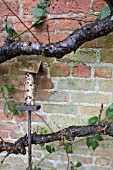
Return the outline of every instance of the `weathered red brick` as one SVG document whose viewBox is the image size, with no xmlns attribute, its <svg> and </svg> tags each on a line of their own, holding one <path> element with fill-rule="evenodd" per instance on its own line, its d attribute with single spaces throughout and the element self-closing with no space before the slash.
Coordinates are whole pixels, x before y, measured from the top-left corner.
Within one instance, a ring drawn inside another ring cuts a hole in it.
<svg viewBox="0 0 113 170">
<path fill-rule="evenodd" d="M 95 77 L 106 78 L 111 78 L 112 76 L 112 68 L 111 67 L 107 67 L 101 66 L 103 67 L 95 67 L 95 71 L 94 75 Z"/>
<path fill-rule="evenodd" d="M 106 63 L 113 63 L 113 50 L 108 49 L 110 50 L 108 50 L 104 49 L 100 51 L 100 61 Z"/>
<path fill-rule="evenodd" d="M 37 101 L 41 101 L 56 102 L 68 102 L 69 101 L 69 97 L 68 93 L 64 92 L 60 92 L 54 91 L 55 92 L 50 92 L 39 90 L 37 90 L 36 99 Z"/>
<path fill-rule="evenodd" d="M 7 9 L 6 5 L 2 2 L 0 2 L 0 15 L 1 17 L 6 16 L 10 16 L 8 15 L 12 16 L 15 14 L 11 14 L 13 13 Z M 11 9 L 15 12 L 16 12 L 17 15 L 19 11 L 19 6 L 18 1 L 14 1 L 12 2 L 7 2 L 7 3 Z"/>
<path fill-rule="evenodd" d="M 73 0 L 68 1 L 64 0 L 60 1 L 56 0 L 51 0 L 53 1 L 47 1 L 48 6 L 47 8 L 47 12 L 53 14 L 60 14 L 72 12 L 77 13 L 88 13 L 90 4 L 90 1 L 88 0 L 82 0 L 82 4 L 80 0 L 73 1 Z"/>
<path fill-rule="evenodd" d="M 69 67 L 67 64 L 51 64 L 50 67 L 50 73 L 52 77 L 65 77 L 69 76 L 70 72 Z"/>
<path fill-rule="evenodd" d="M 8 68 L 6 64 L 0 64 L 0 75 L 7 74 L 9 73 Z"/>
<path fill-rule="evenodd" d="M 92 10 L 94 11 L 98 11 L 98 12 L 102 10 L 103 7 L 107 5 L 105 1 L 101 0 L 97 1 L 99 0 L 94 0 L 92 4 Z"/>
<path fill-rule="evenodd" d="M 25 86 L 25 76 L 19 76 L 17 81 L 18 83 L 18 87 L 20 88 L 24 88 Z"/>
<path fill-rule="evenodd" d="M 3 138 L 8 138 L 8 134 L 9 134 L 7 130 L 1 130 L 0 128 L 0 137 Z"/>
<path fill-rule="evenodd" d="M 91 74 L 91 67 L 90 66 L 82 65 L 77 65 L 79 66 L 74 66 L 72 71 L 72 75 L 75 77 L 80 77 L 89 78 Z"/>
<path fill-rule="evenodd" d="M 42 78 L 37 77 L 36 84 L 38 89 L 50 89 L 54 88 L 54 87 L 53 83 L 51 79 L 46 77 Z"/>
<path fill-rule="evenodd" d="M 21 63 L 12 63 L 10 66 L 10 74 L 24 75 L 26 73 L 20 70 L 21 66 Z"/>
<path fill-rule="evenodd" d="M 4 121 L 11 120 L 12 120 L 12 114 L 10 112 L 7 118 L 6 115 L 5 115 L 3 110 L 0 110 L 0 120 L 6 120 Z"/>
<path fill-rule="evenodd" d="M 31 14 L 31 10 L 36 7 L 37 3 L 41 0 L 22 0 L 23 6 L 23 14 L 26 15 L 30 15 Z"/>
<path fill-rule="evenodd" d="M 58 23 L 58 30 L 62 31 L 63 30 L 74 30 L 80 26 L 78 21 L 74 20 L 70 20 L 64 19 L 63 20 L 59 20 Z"/>
</svg>

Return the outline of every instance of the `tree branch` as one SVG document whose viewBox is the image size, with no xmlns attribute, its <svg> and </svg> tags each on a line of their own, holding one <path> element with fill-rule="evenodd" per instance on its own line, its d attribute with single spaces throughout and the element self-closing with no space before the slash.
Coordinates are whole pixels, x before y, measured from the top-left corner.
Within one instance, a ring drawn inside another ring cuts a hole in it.
<svg viewBox="0 0 113 170">
<path fill-rule="evenodd" d="M 59 132 L 49 134 L 41 135 L 37 134 L 36 132 L 32 134 L 31 139 L 32 144 L 38 145 L 37 144 L 47 143 L 55 141 L 58 141 L 65 138 L 70 141 L 73 141 L 75 137 L 82 137 L 90 135 L 101 134 L 108 135 L 113 137 L 113 123 L 107 122 L 104 123 L 100 125 L 96 125 L 78 126 L 71 126 L 62 130 L 58 131 Z M 24 137 L 22 137 L 15 142 L 16 143 L 5 142 L 1 140 L 0 145 L 0 153 L 7 150 L 8 154 L 18 154 L 20 153 L 24 155 L 25 153 L 26 155 L 26 148 L 24 148 L 28 146 L 28 138 L 26 134 Z"/>
<path fill-rule="evenodd" d="M 73 51 L 75 52 L 80 46 L 86 42 L 106 35 L 112 32 L 113 30 L 113 22 L 112 17 L 111 15 L 103 19 L 92 24 L 88 24 L 81 28 L 76 30 L 65 39 L 62 41 L 56 43 L 46 44 L 40 44 L 37 42 L 31 43 L 33 42 L 27 42 L 16 40 L 6 40 L 5 44 L 0 49 L 0 63 L 5 62 L 5 61 L 20 55 L 29 55 L 31 54 L 42 55 L 46 57 L 52 57 L 61 58 L 65 55 Z"/>
</svg>

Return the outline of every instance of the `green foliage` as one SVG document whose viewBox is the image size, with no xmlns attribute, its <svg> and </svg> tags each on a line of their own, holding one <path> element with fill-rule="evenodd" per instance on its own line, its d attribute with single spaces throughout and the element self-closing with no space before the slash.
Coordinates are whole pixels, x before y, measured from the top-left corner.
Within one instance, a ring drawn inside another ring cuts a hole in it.
<svg viewBox="0 0 113 170">
<path fill-rule="evenodd" d="M 98 117 L 96 116 L 92 117 L 88 120 L 88 123 L 92 125 L 92 124 L 96 124 L 98 121 Z"/>
<path fill-rule="evenodd" d="M 76 165 L 72 162 L 70 162 L 71 168 L 70 166 L 70 170 L 75 170 L 75 168 L 78 168 L 82 166 L 81 162 L 77 162 Z"/>
<path fill-rule="evenodd" d="M 41 129 L 39 132 L 40 135 L 45 134 L 49 133 L 48 132 L 47 130 Z M 45 143 L 41 144 L 38 144 L 42 147 L 40 148 L 44 147 Z"/>
<path fill-rule="evenodd" d="M 7 32 L 7 37 L 9 38 L 13 38 L 19 35 L 18 34 L 12 27 L 13 26 L 13 22 L 7 22 L 4 24 L 2 24 L 2 28 Z"/>
<path fill-rule="evenodd" d="M 46 146 L 46 150 L 50 153 L 51 153 L 55 152 L 55 148 L 51 146 L 47 145 Z"/>
<path fill-rule="evenodd" d="M 99 145 L 98 141 L 103 141 L 104 140 L 102 136 L 98 135 L 90 137 L 88 137 L 86 138 L 87 144 L 88 147 L 92 147 L 93 150 L 95 150 Z"/>
<path fill-rule="evenodd" d="M 2 95 L 5 101 L 4 104 L 4 113 L 8 118 L 9 111 L 12 112 L 12 115 L 20 115 L 23 113 L 21 111 L 17 110 L 17 106 L 19 106 L 19 104 L 16 104 L 14 100 L 13 99 L 9 99 L 9 89 L 10 91 L 14 89 L 14 85 L 10 83 L 5 83 L 3 84 L 4 85 L 0 84 L 0 93 L 2 93 Z M 7 79 L 3 79 L 4 81 Z"/>
<path fill-rule="evenodd" d="M 32 25 L 38 25 L 40 23 L 44 22 L 44 21 L 46 17 L 46 10 L 45 12 L 46 6 L 46 2 L 43 0 L 41 0 L 37 5 L 31 12 L 32 14 L 36 16 L 36 18 L 32 21 Z"/>
<path fill-rule="evenodd" d="M 66 151 L 68 154 L 71 153 L 73 153 L 72 146 L 72 144 L 70 143 L 65 143 Z"/>
<path fill-rule="evenodd" d="M 113 120 L 113 102 L 108 108 L 106 111 L 106 116 L 109 120 Z"/>
<path fill-rule="evenodd" d="M 110 15 L 110 11 L 111 13 L 109 6 L 105 6 L 102 10 L 98 16 L 96 20 L 100 20 Z"/>
</svg>

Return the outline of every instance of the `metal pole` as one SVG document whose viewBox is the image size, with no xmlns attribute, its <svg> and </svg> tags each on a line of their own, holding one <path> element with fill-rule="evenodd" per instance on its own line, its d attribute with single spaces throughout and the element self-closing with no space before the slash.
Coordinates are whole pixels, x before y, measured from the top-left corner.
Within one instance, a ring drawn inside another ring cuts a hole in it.
<svg viewBox="0 0 113 170">
<path fill-rule="evenodd" d="M 31 138 L 31 111 L 28 111 L 28 169 L 31 170 L 32 170 L 32 151 Z"/>
</svg>

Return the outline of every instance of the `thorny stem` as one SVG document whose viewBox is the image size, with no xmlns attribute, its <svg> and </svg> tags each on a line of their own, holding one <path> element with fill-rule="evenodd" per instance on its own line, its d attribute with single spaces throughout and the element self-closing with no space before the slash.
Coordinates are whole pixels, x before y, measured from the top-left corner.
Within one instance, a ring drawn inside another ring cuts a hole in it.
<svg viewBox="0 0 113 170">
<path fill-rule="evenodd" d="M 18 19 L 24 26 L 27 30 L 28 31 L 30 32 L 37 41 L 37 42 L 41 43 L 40 42 L 36 36 L 34 35 L 30 29 L 31 28 L 28 28 L 20 18 L 16 13 L 16 12 L 13 11 L 7 3 L 3 0 L 2 1 L 7 7 Z"/>
</svg>

